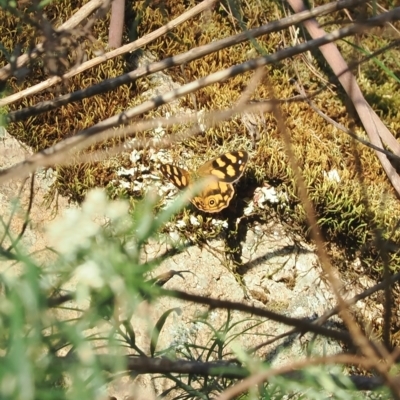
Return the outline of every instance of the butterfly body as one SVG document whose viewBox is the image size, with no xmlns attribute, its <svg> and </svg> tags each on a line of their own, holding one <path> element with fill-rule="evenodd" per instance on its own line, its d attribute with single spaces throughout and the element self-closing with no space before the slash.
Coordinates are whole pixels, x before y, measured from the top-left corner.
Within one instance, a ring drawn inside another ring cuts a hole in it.
<svg viewBox="0 0 400 400">
<path fill-rule="evenodd" d="M 195 182 L 205 179 L 206 181 L 200 191 L 189 200 L 200 210 L 211 213 L 218 212 L 227 207 L 233 197 L 234 193 L 233 183 L 237 181 L 242 175 L 245 169 L 248 159 L 248 153 L 244 151 L 235 151 L 223 154 L 205 163 L 196 171 L 191 172 L 176 166 L 169 164 L 165 164 L 161 165 L 160 169 L 164 176 L 180 189 L 191 188 Z"/>
</svg>

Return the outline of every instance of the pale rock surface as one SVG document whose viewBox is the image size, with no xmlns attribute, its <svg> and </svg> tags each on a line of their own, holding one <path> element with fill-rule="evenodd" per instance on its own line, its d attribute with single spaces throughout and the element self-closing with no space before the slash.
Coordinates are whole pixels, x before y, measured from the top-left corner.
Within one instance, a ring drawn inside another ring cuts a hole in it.
<svg viewBox="0 0 400 400">
<path fill-rule="evenodd" d="M 184 273 L 182 277 L 176 275 L 163 287 L 186 291 L 192 294 L 244 303 L 299 318 L 315 318 L 336 304 L 328 285 L 320 278 L 321 272 L 317 258 L 310 246 L 299 242 L 294 242 L 284 230 L 271 222 L 270 226 L 260 226 L 248 230 L 243 247 L 243 256 L 246 272 L 243 278 L 244 286 L 239 283 L 232 272 L 225 265 L 228 261 L 219 259 L 214 254 L 220 254 L 224 247 L 222 241 L 210 241 L 211 252 L 206 248 L 190 247 L 184 252 L 166 260 L 156 271 L 157 275 L 171 270 L 180 271 L 190 270 L 190 273 Z M 146 305 L 143 320 L 150 330 L 165 311 L 171 308 L 179 308 L 178 312 L 169 317 L 163 329 L 159 345 L 160 349 L 178 346 L 185 341 L 202 346 L 210 345 L 212 334 L 207 325 L 192 321 L 196 316 L 207 312 L 207 307 L 174 299 L 164 298 L 154 305 Z M 324 355 L 340 352 L 342 348 L 336 343 L 328 339 L 313 339 L 312 335 L 305 335 L 301 338 L 297 335 L 291 335 L 257 351 L 260 358 L 269 360 L 273 366 L 283 365 L 290 360 L 304 358 L 307 354 Z M 276 322 L 240 312 L 232 311 L 231 324 L 241 322 L 232 330 L 232 334 L 249 327 L 257 321 L 259 324 L 234 340 L 234 347 L 228 346 L 226 351 L 234 351 L 236 345 L 245 349 L 252 348 L 292 329 Z M 226 311 L 212 310 L 207 321 L 215 329 L 221 329 L 226 322 Z M 143 378 L 138 388 L 130 387 L 125 381 L 123 386 L 128 393 L 140 393 L 144 383 L 148 389 L 151 384 L 149 378 Z M 170 382 L 156 379 L 153 383 L 155 396 L 170 387 Z M 149 335 L 138 336 L 141 348 L 149 348 Z M 149 258 L 156 255 L 149 250 L 147 252 Z M 136 327 L 141 324 L 135 319 Z"/>
<path fill-rule="evenodd" d="M 30 221 L 20 242 L 29 253 L 35 253 L 36 258 L 49 257 L 50 253 L 45 250 L 47 244 L 44 234 L 44 226 L 56 216 L 58 210 L 63 210 L 69 207 L 68 201 L 60 196 L 57 199 L 57 204 L 47 205 L 45 199 L 49 187 L 53 181 L 53 174 L 52 169 L 38 171 L 35 176 L 32 207 L 29 216 Z M 0 185 L 0 215 L 7 224 L 10 220 L 10 229 L 13 234 L 14 239 L 19 235 L 26 218 L 30 196 L 30 178 L 25 179 L 14 179 Z M 31 151 L 24 146 L 11 136 L 4 128 L 0 127 L 0 168 L 4 169 L 22 161 L 31 154 Z M 6 238 L 6 242 L 2 245 L 7 247 L 11 242 Z M 5 228 L 2 228 L 2 235 Z"/>
<path fill-rule="evenodd" d="M 265 225 L 257 225 L 248 229 L 245 241 L 242 243 L 244 268 L 242 284 L 227 266 L 229 262 L 223 257 L 223 241 L 211 241 L 208 249 L 193 246 L 167 260 L 155 271 L 155 275 L 171 270 L 184 271 L 183 277 L 176 275 L 164 286 L 169 289 L 179 289 L 193 294 L 251 304 L 294 317 L 314 318 L 335 305 L 334 297 L 327 283 L 322 277 L 322 272 L 312 247 L 295 237 L 276 222 Z M 176 307 L 176 312 L 169 316 L 161 334 L 157 349 L 173 348 L 178 350 L 184 341 L 206 346 L 212 338 L 210 329 L 206 324 L 196 321 L 199 315 L 208 312 L 207 307 L 171 298 L 163 298 L 156 304 L 143 303 L 139 308 L 135 321 L 138 344 L 142 349 L 149 349 L 151 328 L 166 310 Z M 31 221 L 21 241 L 30 253 L 35 252 L 38 257 L 50 257 L 49 252 L 43 252 L 47 244 L 42 230 L 56 213 L 70 207 L 65 199 L 58 197 L 57 208 L 45 206 L 43 200 L 51 180 L 44 171 L 38 173 L 35 182 L 35 194 L 30 217 Z M 263 322 L 247 331 L 245 335 L 239 335 L 226 350 L 233 350 L 238 347 L 249 349 L 292 329 L 272 321 L 233 311 L 231 324 L 242 320 L 232 331 L 236 333 L 258 321 Z M 151 399 L 171 385 L 169 381 L 157 379 L 152 381 L 150 377 L 143 375 L 133 379 L 127 377 L 116 380 L 109 388 L 109 394 L 120 400 L 132 396 L 136 399 Z M 292 335 L 260 349 L 257 353 L 261 359 L 267 359 L 274 365 L 280 365 L 297 358 L 305 357 L 310 348 L 303 344 L 313 339 L 311 335 L 302 336 Z M 25 182 L 23 190 L 19 193 L 23 181 L 14 180 L 0 186 L 1 215 L 7 222 L 11 215 L 12 200 L 18 197 L 22 210 L 26 210 L 29 198 L 29 181 Z M 0 142 L 1 168 L 7 167 L 24 159 L 29 153 L 14 139 L 2 130 Z M 337 353 L 342 348 L 332 340 L 319 339 L 313 343 L 311 353 L 320 355 Z M 227 311 L 214 310 L 209 313 L 207 321 L 217 330 L 226 322 Z M 380 307 L 363 302 L 358 310 L 367 320 L 381 316 Z M 11 217 L 10 227 L 15 236 L 20 232 L 25 216 L 21 211 Z M 351 296 L 374 284 L 366 279 L 343 286 L 352 290 L 347 296 Z M 162 252 L 162 245 L 148 245 L 146 253 L 149 260 Z M 68 311 L 59 311 L 60 318 L 69 318 L 75 315 Z"/>
</svg>

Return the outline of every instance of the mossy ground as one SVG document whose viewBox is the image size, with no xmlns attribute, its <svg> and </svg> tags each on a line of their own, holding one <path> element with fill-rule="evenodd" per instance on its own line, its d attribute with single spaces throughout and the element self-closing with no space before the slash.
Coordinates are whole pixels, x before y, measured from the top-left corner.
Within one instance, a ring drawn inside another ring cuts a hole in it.
<svg viewBox="0 0 400 400">
<path fill-rule="evenodd" d="M 359 255 L 366 264 L 377 254 L 375 240 L 377 233 L 394 244 L 400 243 L 400 232 L 397 225 L 400 215 L 400 204 L 374 152 L 338 130 L 319 116 L 304 102 L 282 102 L 281 108 L 294 150 L 319 221 L 329 243 L 342 252 L 332 252 L 338 263 L 346 264 L 349 257 Z M 208 159 L 226 151 L 241 148 L 247 149 L 252 157 L 248 168 L 240 183 L 241 190 L 246 191 L 267 182 L 287 193 L 290 215 L 274 210 L 296 227 L 300 227 L 307 233 L 305 213 L 298 196 L 297 187 L 281 133 L 272 114 L 266 113 L 257 120 L 256 139 L 251 136 L 241 114 L 183 142 L 171 143 L 171 159 L 176 161 L 186 157 L 187 167 L 195 168 Z M 8 126 L 10 133 L 37 151 L 44 149 L 75 133 L 143 101 L 149 90 L 158 90 L 150 76 L 129 85 L 121 86 L 111 91 Z M 364 137 L 362 127 L 352 111 L 342 90 L 335 80 L 331 80 L 331 70 L 316 50 L 312 55 L 306 54 L 266 67 L 264 79 L 257 86 L 251 99 L 264 100 L 275 96 L 280 99 L 287 99 L 299 94 L 291 78 L 303 85 L 308 94 L 316 93 L 312 102 L 330 117 Z M 179 26 L 141 50 L 160 60 L 262 24 L 284 17 L 284 10 L 274 1 L 243 2 L 231 10 L 236 19 L 227 10 L 228 3 L 222 3 L 214 9 Z M 400 93 L 398 89 L 399 49 L 393 48 L 355 68 L 357 80 L 367 100 L 396 137 L 400 131 Z M 293 44 L 288 30 L 257 38 L 256 42 L 239 44 L 165 72 L 173 82 L 182 85 L 220 70 Z M 142 197 L 143 191 L 115 188 L 113 182 L 118 179 L 116 172 L 119 167 L 129 168 L 133 164 L 126 153 L 100 162 L 58 168 L 58 177 L 53 189 L 79 202 L 91 187 L 106 186 L 112 196 Z M 159 2 L 136 1 L 127 4 L 125 42 L 147 34 L 184 12 L 189 6 L 184 2 L 166 0 Z M 237 101 L 254 74 L 250 72 L 199 90 L 193 96 L 180 97 L 176 107 L 190 111 L 228 109 Z M 24 99 L 10 107 L 10 112 L 63 94 L 89 87 L 107 78 L 121 75 L 133 68 L 130 57 L 120 57 L 93 68 L 46 92 Z M 337 43 L 349 63 L 390 43 L 391 37 L 387 30 L 376 28 L 369 33 Z M 10 51 L 20 42 L 25 47 L 35 35 L 35 29 L 29 24 L 20 29 L 17 19 L 0 11 L 2 44 Z M 22 81 L 10 79 L 6 92 L 16 92 L 48 78 L 43 62 L 39 59 L 31 64 L 29 77 Z M 68 19 L 84 2 L 59 1 L 45 7 L 46 15 L 56 25 Z M 84 41 L 88 58 L 97 48 L 106 47 L 109 16 L 94 25 L 93 35 L 99 42 Z M 190 238 L 201 238 L 211 226 L 212 217 L 204 216 L 202 225 L 184 230 Z M 338 21 L 347 20 L 347 14 L 341 12 L 319 19 L 327 30 L 338 28 Z M 145 114 L 142 118 L 151 119 L 171 113 L 171 105 L 166 105 Z M 269 220 L 271 210 L 259 210 L 245 221 Z M 145 151 L 139 161 L 152 170 L 150 153 Z M 114 145 L 119 141 L 110 141 L 92 147 L 89 151 Z M 326 178 L 329 171 L 337 171 L 339 182 Z M 71 50 L 66 60 L 72 65 L 76 59 L 76 52 Z M 399 269 L 395 251 L 391 265 L 393 270 Z M 165 129 L 166 134 L 176 133 L 179 127 Z M 382 265 L 371 262 L 371 269 L 380 270 Z M 2 66 L 8 63 L 3 55 L 0 60 Z M 180 217 L 189 218 L 187 209 Z M 364 10 L 353 11 L 353 18 Z M 141 137 L 152 134 L 144 131 Z"/>
</svg>

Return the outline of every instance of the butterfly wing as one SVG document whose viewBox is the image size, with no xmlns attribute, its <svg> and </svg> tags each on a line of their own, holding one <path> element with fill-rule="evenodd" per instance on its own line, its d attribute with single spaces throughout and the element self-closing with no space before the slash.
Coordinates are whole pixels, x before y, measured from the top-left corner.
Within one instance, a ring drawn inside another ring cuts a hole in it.
<svg viewBox="0 0 400 400">
<path fill-rule="evenodd" d="M 161 164 L 160 169 L 161 173 L 172 183 L 177 187 L 182 190 L 189 186 L 191 182 L 191 178 L 189 172 L 179 167 L 169 164 Z"/>
<path fill-rule="evenodd" d="M 198 193 L 191 195 L 190 201 L 200 210 L 210 213 L 216 213 L 227 207 L 234 195 L 234 188 L 232 184 L 238 180 L 242 175 L 245 169 L 248 159 L 248 153 L 244 151 L 234 151 L 219 156 L 201 166 L 194 174 L 176 166 L 169 164 L 164 164 L 160 166 L 160 170 L 164 176 L 180 189 L 191 188 Z M 195 188 L 198 180 L 203 180 L 203 186 L 200 185 L 200 193 Z"/>
<path fill-rule="evenodd" d="M 234 189 L 232 184 L 215 180 L 211 180 L 207 185 L 199 194 L 194 196 L 190 201 L 199 209 L 205 212 L 212 213 L 220 212 L 220 211 L 228 206 L 234 194 Z"/>
<path fill-rule="evenodd" d="M 215 176 L 218 181 L 228 183 L 233 183 L 237 181 L 242 175 L 246 167 L 248 159 L 248 153 L 245 151 L 232 151 L 219 156 L 207 162 L 199 168 L 196 174 L 199 178 L 207 176 Z"/>
</svg>

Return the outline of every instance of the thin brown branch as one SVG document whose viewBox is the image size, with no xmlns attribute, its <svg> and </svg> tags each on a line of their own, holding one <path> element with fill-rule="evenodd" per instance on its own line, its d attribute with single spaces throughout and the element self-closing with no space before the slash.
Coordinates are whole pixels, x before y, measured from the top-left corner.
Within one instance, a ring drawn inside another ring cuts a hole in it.
<svg viewBox="0 0 400 400">
<path fill-rule="evenodd" d="M 360 89 L 354 76 L 349 69 L 347 64 L 343 58 L 335 44 L 331 43 L 320 47 L 320 50 L 340 82 L 353 104 L 367 133 L 371 143 L 378 147 L 383 148 L 381 139 L 388 145 L 395 154 L 400 155 L 400 145 L 373 110 L 365 99 Z M 400 178 L 395 169 L 387 158 L 381 152 L 375 152 L 380 161 L 387 175 L 398 195 L 400 195 Z M 317 21 L 314 19 L 303 22 L 312 39 L 323 38 L 326 32 L 319 26 Z M 301 0 L 289 0 L 289 3 L 296 12 L 303 12 L 306 8 Z M 400 14 L 400 8 L 398 7 L 389 12 L 393 11 L 397 14 Z"/>
<path fill-rule="evenodd" d="M 61 142 L 32 156 L 24 162 L 15 165 L 0 172 L 0 182 L 13 177 L 18 176 L 22 177 L 32 172 L 39 166 L 47 166 L 56 163 L 62 163 L 66 157 L 70 157 L 70 151 L 75 147 L 82 149 L 93 143 L 105 139 L 104 135 L 94 137 L 100 133 L 104 133 L 107 129 L 112 128 L 127 122 L 136 116 L 188 94 L 206 86 L 219 82 L 247 71 L 253 70 L 266 65 L 270 64 L 315 48 L 339 39 L 362 31 L 374 25 L 379 25 L 385 22 L 400 19 L 400 7 L 385 14 L 375 17 L 363 23 L 358 23 L 328 34 L 323 37 L 311 41 L 294 47 L 281 50 L 274 54 L 251 60 L 242 64 L 214 73 L 205 78 L 200 79 L 183 86 L 180 88 L 156 97 L 142 104 L 119 115 L 112 117 L 76 134 L 76 135 Z M 113 136 L 110 132 L 109 137 Z"/>
<path fill-rule="evenodd" d="M 104 0 L 92 0 L 80 8 L 78 12 L 71 17 L 71 18 L 56 29 L 56 32 L 60 32 L 62 31 L 71 29 L 76 27 L 91 14 L 101 7 L 103 6 Z M 29 54 L 24 54 L 17 58 L 17 60 L 12 64 L 8 64 L 0 69 L 0 80 L 6 80 L 12 73 L 14 68 L 20 68 L 25 65 L 31 60 L 37 58 L 44 50 L 43 43 L 39 43 Z M 19 96 L 15 101 L 21 98 Z M 22 97 L 25 97 L 23 94 Z"/>
<path fill-rule="evenodd" d="M 396 273 L 398 274 L 392 275 L 388 281 L 389 282 L 383 281 L 355 296 L 350 299 L 345 300 L 347 308 L 353 306 L 359 301 L 364 299 L 381 290 L 385 290 L 386 286 L 391 286 L 400 281 L 400 273 Z M 298 328 L 294 328 L 274 338 L 262 343 L 251 350 L 251 352 L 257 351 L 263 347 L 267 346 L 285 337 L 301 332 Z M 340 310 L 339 306 L 335 306 L 335 307 L 331 309 L 326 311 L 322 316 L 316 319 L 313 323 L 320 325 L 324 323 L 333 316 L 338 314 Z"/>
<path fill-rule="evenodd" d="M 400 398 L 400 389 L 388 372 L 390 365 L 379 364 L 379 358 L 388 359 L 387 349 L 373 347 L 353 319 L 346 306 L 346 302 L 341 298 L 339 282 L 333 272 L 328 259 L 317 223 L 312 205 L 307 195 L 304 183 L 290 144 L 290 138 L 280 115 L 278 115 L 278 125 L 286 141 L 289 154 L 289 158 L 296 176 L 296 180 L 299 186 L 300 196 L 306 210 L 307 218 L 311 228 L 311 235 L 317 246 L 319 258 L 337 299 L 343 321 L 347 326 L 356 345 L 368 359 L 374 362 L 377 370 L 391 390 L 394 397 Z M 379 147 L 383 147 L 379 137 L 378 128 L 387 130 L 365 100 L 359 88 L 355 79 L 334 43 L 330 43 L 320 47 L 320 50 L 338 78 L 347 93 L 351 99 L 370 138 L 371 142 Z M 400 178 L 388 160 L 380 152 L 376 152 L 394 187 L 400 195 Z M 324 36 L 325 32 L 319 26 L 315 19 L 304 22 L 306 29 L 315 40 Z M 297 13 L 307 8 L 301 0 L 289 0 L 289 4 Z M 400 7 L 396 10 L 400 14 Z M 376 354 L 377 349 L 380 354 Z"/>
<path fill-rule="evenodd" d="M 326 357 L 319 357 L 298 361 L 291 360 L 289 364 L 279 368 L 272 368 L 266 371 L 256 373 L 224 391 L 217 399 L 220 400 L 229 400 L 245 392 L 252 387 L 267 381 L 275 376 L 281 376 L 306 367 L 317 365 L 348 364 L 355 364 L 363 368 L 369 369 L 375 366 L 371 360 L 344 354 L 335 355 Z"/>
<path fill-rule="evenodd" d="M 187 293 L 183 291 L 175 290 L 166 290 L 164 289 L 160 291 L 160 296 L 172 297 L 187 301 L 193 302 L 199 304 L 207 305 L 213 309 L 222 309 L 235 310 L 266 318 L 288 325 L 297 327 L 300 331 L 304 332 L 309 331 L 323 335 L 343 342 L 349 344 L 351 343 L 351 337 L 347 332 L 330 329 L 323 327 L 314 325 L 312 322 L 302 319 L 292 318 L 264 309 L 248 305 L 238 302 L 234 302 L 226 300 L 221 300 Z M 48 299 L 49 307 L 55 307 L 73 299 L 75 295 L 71 294 L 67 294 L 61 296 Z"/>
<path fill-rule="evenodd" d="M 382 260 L 383 266 L 383 274 L 384 292 L 383 315 L 384 319 L 382 336 L 383 342 L 386 348 L 390 350 L 392 349 L 391 341 L 392 321 L 392 309 L 393 305 L 392 301 L 394 296 L 393 296 L 390 283 L 390 279 L 391 275 L 389 255 L 387 251 L 385 251 L 384 240 L 381 230 L 377 228 L 376 237 L 376 243 L 378 249 L 382 249 L 380 252 L 380 256 Z M 399 394 L 400 396 L 400 389 Z"/>
<path fill-rule="evenodd" d="M 391 324 L 392 297 L 391 286 L 391 279 L 389 268 L 389 263 L 387 251 L 385 251 L 385 242 L 379 229 L 375 229 L 376 247 L 381 250 L 380 257 L 382 257 L 384 268 L 384 279 L 381 285 L 383 286 L 385 293 L 384 316 L 383 335 L 383 341 L 387 349 L 391 348 L 390 338 Z M 306 98 L 311 108 L 319 115 L 337 128 L 345 132 L 354 139 L 358 140 L 365 145 L 377 151 L 382 151 L 383 149 L 379 148 L 360 138 L 354 133 L 349 130 L 329 117 L 315 106 L 315 105 L 311 100 L 309 96 L 307 96 L 303 88 L 296 83 L 297 88 L 302 96 Z M 365 59 L 369 59 L 384 51 L 389 47 L 393 47 L 393 43 L 388 46 L 369 56 Z M 327 319 L 319 318 L 320 323 L 322 323 Z M 361 170 L 359 174 L 361 179 L 364 177 Z M 365 193 L 364 197 L 367 202 L 368 198 Z M 368 203 L 365 209 L 369 209 Z M 392 157 L 390 152 L 387 156 Z M 349 66 L 352 70 L 353 65 Z M 364 63 L 366 60 L 362 60 Z"/>
<path fill-rule="evenodd" d="M 240 379 L 249 375 L 248 370 L 240 366 L 236 363 L 214 362 L 206 362 L 179 360 L 172 360 L 156 358 L 138 357 L 130 357 L 128 360 L 128 370 L 137 373 L 173 373 L 190 374 L 204 376 L 215 376 L 234 379 Z M 357 365 L 368 369 L 369 363 L 359 357 L 348 355 L 341 354 L 322 358 L 318 360 L 310 359 L 303 361 L 304 365 L 297 369 L 294 367 L 286 372 L 275 374 L 276 370 L 272 369 L 268 370 L 275 376 L 280 375 L 292 381 L 304 381 L 305 377 L 300 368 L 305 368 L 311 364 L 308 363 L 310 360 L 312 365 L 324 365 L 340 363 L 348 365 Z M 380 387 L 384 384 L 381 379 L 375 377 L 355 376 L 347 376 L 348 380 L 355 385 L 356 389 L 361 390 L 372 390 Z M 342 382 L 336 380 L 337 384 L 342 387 Z M 335 379 L 334 374 L 331 379 Z"/>
<path fill-rule="evenodd" d="M 15 240 L 6 250 L 7 251 L 11 251 L 19 242 L 22 238 L 27 228 L 30 221 L 30 217 L 31 211 L 33 204 L 34 194 L 34 190 L 35 174 L 31 174 L 30 187 L 30 192 L 28 206 L 27 208 L 24 222 L 20 232 Z M 18 197 L 20 197 L 25 181 L 23 185 L 22 185 L 20 193 Z"/>
<path fill-rule="evenodd" d="M 278 128 L 285 143 L 285 147 L 291 167 L 293 171 L 298 189 L 299 196 L 304 207 L 308 224 L 311 231 L 311 237 L 316 246 L 317 254 L 324 272 L 326 275 L 338 303 L 340 310 L 342 319 L 350 331 L 352 336 L 358 345 L 361 341 L 366 347 L 368 344 L 364 338 L 361 331 L 348 311 L 346 304 L 341 295 L 341 281 L 336 275 L 330 262 L 330 260 L 326 252 L 322 233 L 318 224 L 315 211 L 312 203 L 308 195 L 307 190 L 300 166 L 294 153 L 290 135 L 284 121 L 283 114 L 277 105 L 274 109 L 274 115 L 277 121 Z M 269 92 L 274 96 L 273 86 L 269 83 Z"/>
<path fill-rule="evenodd" d="M 298 90 L 301 95 L 314 111 L 319 115 L 326 121 L 338 129 L 344 132 L 348 135 L 362 144 L 376 151 L 378 151 L 384 154 L 392 159 L 394 158 L 399 159 L 399 157 L 395 155 L 391 152 L 386 150 L 383 148 L 377 146 L 362 138 L 352 131 L 334 120 L 317 107 L 311 99 L 317 95 L 321 90 L 316 93 L 309 95 L 305 92 L 304 88 L 302 87 L 296 82 L 296 86 Z"/>
<path fill-rule="evenodd" d="M 316 333 L 347 343 L 351 343 L 351 337 L 347 332 L 325 328 L 326 327 L 317 326 L 307 320 L 290 317 L 273 312 L 269 310 L 237 302 L 222 300 L 190 294 L 179 290 L 163 290 L 159 295 L 178 298 L 182 300 L 189 301 L 200 304 L 207 305 L 212 309 L 226 309 L 240 311 L 254 315 L 267 318 L 290 326 L 296 326 L 302 332 L 310 331 Z"/>
<path fill-rule="evenodd" d="M 186 12 L 162 27 L 147 35 L 133 42 L 83 63 L 65 74 L 61 77 L 52 77 L 45 81 L 17 93 L 4 98 L 0 100 L 0 106 L 10 104 L 28 96 L 32 95 L 50 87 L 62 81 L 70 78 L 86 70 L 96 66 L 111 59 L 129 52 L 132 52 L 155 40 L 159 37 L 172 30 L 177 26 L 212 6 L 216 0 L 205 0 Z M 113 87 L 104 90 L 104 87 L 108 87 L 110 80 L 106 80 L 101 86 L 102 90 L 100 93 L 104 91 L 111 90 L 120 85 L 112 82 Z M 131 82 L 133 79 L 127 74 L 114 79 L 122 79 L 124 82 L 120 84 Z M 58 108 L 61 104 L 66 104 L 72 101 L 68 101 L 57 105 Z M 95 94 L 85 96 L 89 97 Z M 76 95 L 81 99 L 80 95 Z"/>
<path fill-rule="evenodd" d="M 11 236 L 10 235 L 10 230 L 11 226 L 15 213 L 15 207 L 8 219 L 7 223 L 4 223 L 4 227 L 2 236 L 0 240 L 0 246 L 2 246 L 6 238 L 7 237 L 8 237 L 12 240 Z M 18 191 L 17 198 L 21 198 L 24 187 L 26 183 L 27 179 L 24 179 Z M 12 247 L 5 250 L 8 254 L 9 252 L 13 246 L 13 245 L 10 246 Z"/>
<path fill-rule="evenodd" d="M 151 373 L 152 374 L 177 374 L 194 375 L 238 379 L 247 378 L 244 385 L 238 384 L 230 388 L 239 394 L 249 388 L 248 384 L 253 382 L 255 377 L 259 378 L 260 374 L 251 376 L 248 370 L 237 363 L 231 363 L 222 361 L 206 362 L 179 359 L 175 360 L 164 358 L 152 358 L 144 356 L 127 356 L 127 369 L 130 373 L 141 374 Z M 332 356 L 303 360 L 277 369 L 271 368 L 263 373 L 268 375 L 264 381 L 273 376 L 280 376 L 293 381 L 304 381 L 305 375 L 301 370 L 314 365 L 329 365 L 333 364 L 356 365 L 367 369 L 372 367 L 371 362 L 353 355 L 338 354 Z M 374 377 L 356 376 L 345 377 L 359 390 L 372 390 L 381 387 L 384 383 L 378 378 Z M 115 356 L 103 355 L 98 355 L 98 361 L 103 369 L 115 372 Z M 73 357 L 58 357 L 59 363 L 69 363 Z M 332 378 L 339 387 L 345 388 L 340 378 L 337 380 L 335 375 L 331 375 Z M 231 392 L 225 391 L 219 398 L 227 394 L 230 395 Z"/>
<path fill-rule="evenodd" d="M 362 0 L 342 0 L 312 9 L 312 10 L 269 23 L 263 26 L 193 49 L 181 54 L 136 69 L 118 77 L 105 80 L 100 83 L 89 88 L 62 96 L 54 100 L 41 102 L 34 106 L 13 112 L 8 114 L 9 120 L 14 122 L 55 109 L 61 106 L 112 90 L 122 85 L 131 83 L 140 78 L 175 66 L 182 65 L 233 45 L 247 41 L 249 38 L 253 38 L 281 30 L 315 16 L 321 16 L 356 4 Z M 118 50 L 124 49 L 129 45 L 129 51 L 135 50 L 156 39 L 167 32 L 163 27 L 130 44 L 84 63 L 75 70 L 64 75 L 62 79 L 66 79 L 98 64 L 98 62 L 93 64 L 94 60 L 98 60 L 102 62 L 121 54 Z M 59 78 L 55 77 L 44 82 L 13 95 L 0 99 L 0 106 L 5 105 L 37 92 L 36 88 L 42 90 L 50 86 L 41 87 L 45 84 L 48 85 Z M 188 18 L 189 11 L 168 24 L 171 28 L 178 25 L 176 20 L 186 16 L 182 23 Z M 198 5 L 190 11 L 190 17 L 195 16 L 195 8 L 200 12 L 204 9 L 204 4 L 201 9 Z"/>
<path fill-rule="evenodd" d="M 109 29 L 109 48 L 119 48 L 122 44 L 122 40 L 123 28 L 125 24 L 124 17 L 125 19 L 125 0 L 113 0 L 111 6 L 111 15 Z"/>
</svg>

